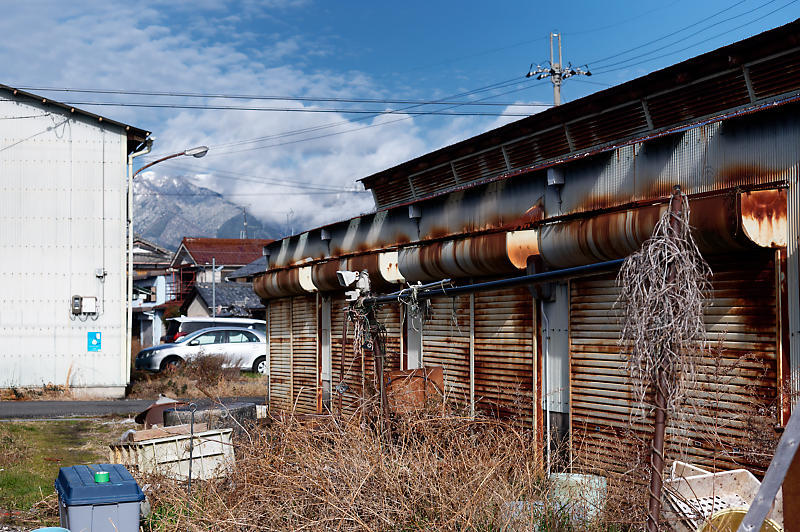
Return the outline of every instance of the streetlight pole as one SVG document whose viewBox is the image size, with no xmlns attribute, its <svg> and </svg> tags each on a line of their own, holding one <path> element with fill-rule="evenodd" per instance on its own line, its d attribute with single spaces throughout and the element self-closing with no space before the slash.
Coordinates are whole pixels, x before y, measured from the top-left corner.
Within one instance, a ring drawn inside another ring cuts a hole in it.
<svg viewBox="0 0 800 532">
<path fill-rule="evenodd" d="M 128 188 L 127 223 L 128 221 L 127 248 L 128 252 L 127 261 L 127 295 L 126 352 L 126 366 L 123 371 L 127 383 L 130 373 L 132 338 L 132 324 L 133 260 L 133 179 L 144 170 L 166 160 L 182 156 L 191 156 L 197 158 L 205 156 L 209 149 L 206 145 L 192 148 L 160 158 L 143 166 L 133 173 L 133 158 L 150 153 L 153 139 L 149 138 L 146 142 L 144 148 L 139 151 L 129 154 L 127 160 Z"/>
</svg>

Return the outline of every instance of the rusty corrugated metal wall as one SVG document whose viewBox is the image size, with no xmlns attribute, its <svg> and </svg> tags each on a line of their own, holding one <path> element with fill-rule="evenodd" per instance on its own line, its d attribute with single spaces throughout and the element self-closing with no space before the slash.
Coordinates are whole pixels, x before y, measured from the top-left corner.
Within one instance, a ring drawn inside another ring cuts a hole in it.
<svg viewBox="0 0 800 532">
<path fill-rule="evenodd" d="M 374 359 L 371 352 L 367 351 L 361 356 L 353 356 L 354 327 L 352 323 L 346 324 L 346 316 L 347 302 L 341 297 L 331 297 L 331 411 L 338 413 L 340 400 L 344 416 L 351 416 L 357 412 L 362 402 L 363 397 L 373 394 L 375 389 L 374 370 Z M 402 314 L 398 305 L 386 305 L 377 310 L 376 319 L 386 328 L 385 363 L 386 371 L 400 369 L 402 341 Z M 342 327 L 347 324 L 347 344 L 342 347 Z M 344 383 L 347 389 L 342 393 L 337 392 L 337 385 Z"/>
<path fill-rule="evenodd" d="M 671 419 L 668 429 L 668 459 L 683 458 L 709 467 L 730 468 L 743 465 L 757 469 L 764 469 L 751 446 L 760 439 L 756 426 L 765 419 L 763 415 L 776 417 L 773 407 L 777 390 L 777 343 L 774 251 L 761 252 L 713 261 L 712 304 L 706 312 L 705 320 L 709 340 L 717 354 L 704 357 L 697 365 L 698 376 L 696 388 L 689 394 L 686 420 Z M 619 314 L 613 307 L 619 293 L 614 277 L 606 276 L 571 282 L 570 323 L 572 431 L 573 448 L 579 463 L 590 468 L 614 470 L 631 467 L 632 456 L 649 444 L 651 425 L 633 415 L 632 391 L 624 365 L 624 357 L 617 343 L 620 336 Z"/>
<path fill-rule="evenodd" d="M 474 329 L 475 401 L 477 410 L 489 412 L 500 417 L 513 417 L 526 427 L 533 428 L 534 388 L 534 351 L 533 298 L 526 287 L 509 290 L 478 293 L 474 294 Z"/>
<path fill-rule="evenodd" d="M 270 301 L 268 309 L 269 317 L 269 351 L 268 355 L 270 368 L 270 409 L 287 411 L 291 408 L 291 372 L 292 330 L 291 300 L 287 298 Z"/>
<path fill-rule="evenodd" d="M 431 300 L 431 314 L 422 327 L 423 366 L 442 366 L 443 370 L 445 390 L 448 399 L 455 404 L 469 407 L 470 400 L 470 296 L 462 296 L 454 298 L 437 298 Z"/>
<path fill-rule="evenodd" d="M 316 413 L 318 388 L 317 359 L 318 354 L 317 341 L 317 296 L 300 296 L 292 298 L 291 305 L 293 347 L 292 348 L 292 358 L 293 366 L 291 384 L 291 395 L 292 407 L 298 413 Z"/>
<path fill-rule="evenodd" d="M 331 297 L 331 356 L 332 370 L 331 393 L 331 407 L 334 413 L 338 413 L 340 403 L 342 413 L 349 416 L 355 413 L 358 408 L 362 383 L 361 375 L 363 371 L 361 357 L 355 358 L 353 352 L 353 328 L 351 324 L 347 324 L 346 311 L 347 305 L 342 297 Z M 347 343 L 342 346 L 342 335 L 343 327 L 347 327 Z M 336 390 L 341 385 L 347 386 L 343 394 Z"/>
</svg>

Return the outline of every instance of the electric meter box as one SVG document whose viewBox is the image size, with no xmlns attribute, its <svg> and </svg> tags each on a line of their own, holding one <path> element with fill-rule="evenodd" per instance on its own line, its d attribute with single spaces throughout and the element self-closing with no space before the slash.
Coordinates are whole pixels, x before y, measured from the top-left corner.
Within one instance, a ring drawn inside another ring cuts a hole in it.
<svg viewBox="0 0 800 532">
<path fill-rule="evenodd" d="M 121 464 L 95 464 L 93 465 L 79 465 L 61 468 L 54 485 L 59 497 L 60 526 L 70 530 L 93 531 L 139 532 L 140 502 L 144 500 L 144 494 L 127 469 Z"/>
</svg>

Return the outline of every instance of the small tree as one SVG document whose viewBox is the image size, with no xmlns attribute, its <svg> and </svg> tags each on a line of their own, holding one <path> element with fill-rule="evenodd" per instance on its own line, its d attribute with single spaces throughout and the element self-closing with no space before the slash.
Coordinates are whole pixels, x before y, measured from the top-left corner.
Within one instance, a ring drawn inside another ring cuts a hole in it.
<svg viewBox="0 0 800 532">
<path fill-rule="evenodd" d="M 643 244 L 641 249 L 626 259 L 616 279 L 620 288 L 618 304 L 624 313 L 620 344 L 631 349 L 626 365 L 633 382 L 638 407 L 643 416 L 654 411 L 653 442 L 650 461 L 651 473 L 648 513 L 648 531 L 657 532 L 661 505 L 665 429 L 668 416 L 677 412 L 688 388 L 695 383 L 695 358 L 704 347 L 706 338 L 703 311 L 706 305 L 704 294 L 708 289 L 711 270 L 701 255 L 691 235 L 689 221 L 690 210 L 687 198 L 681 194 L 680 187 L 675 185 L 669 208 L 656 225 L 652 236 Z M 648 395 L 652 392 L 654 403 L 648 402 Z"/>
</svg>

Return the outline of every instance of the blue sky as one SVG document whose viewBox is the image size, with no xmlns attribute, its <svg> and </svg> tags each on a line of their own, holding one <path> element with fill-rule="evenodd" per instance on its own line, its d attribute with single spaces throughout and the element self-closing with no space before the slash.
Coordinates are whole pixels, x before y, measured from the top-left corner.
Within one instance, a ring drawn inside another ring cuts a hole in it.
<svg viewBox="0 0 800 532">
<path fill-rule="evenodd" d="M 398 113 L 375 116 L 340 112 L 344 110 L 398 110 L 405 104 L 169 97 L 141 94 L 97 94 L 50 92 L 44 88 L 108 89 L 129 91 L 392 100 L 435 100 L 509 80 L 503 88 L 470 96 L 517 106 L 454 107 L 450 112 L 535 113 L 553 103 L 550 81 L 523 78 L 530 65 L 548 60 L 548 32 L 562 32 L 564 60 L 576 66 L 587 64 L 594 76 L 567 79 L 562 94 L 566 102 L 800 18 L 800 0 L 664 0 L 660 2 L 519 1 L 487 2 L 381 2 L 301 0 L 243 0 L 238 2 L 162 0 L 136 4 L 91 0 L 68 3 L 51 0 L 6 3 L 0 26 L 0 84 L 31 88 L 56 100 L 81 103 L 81 107 L 155 132 L 154 156 L 201 144 L 212 147 L 206 159 L 174 161 L 152 168 L 157 175 L 184 175 L 245 205 L 261 217 L 309 227 L 359 214 L 372 208 L 371 194 L 344 192 L 356 187 L 356 179 L 519 118 L 511 116 L 423 116 Z M 85 102 L 270 107 L 338 110 L 324 113 L 93 106 Z"/>
</svg>

